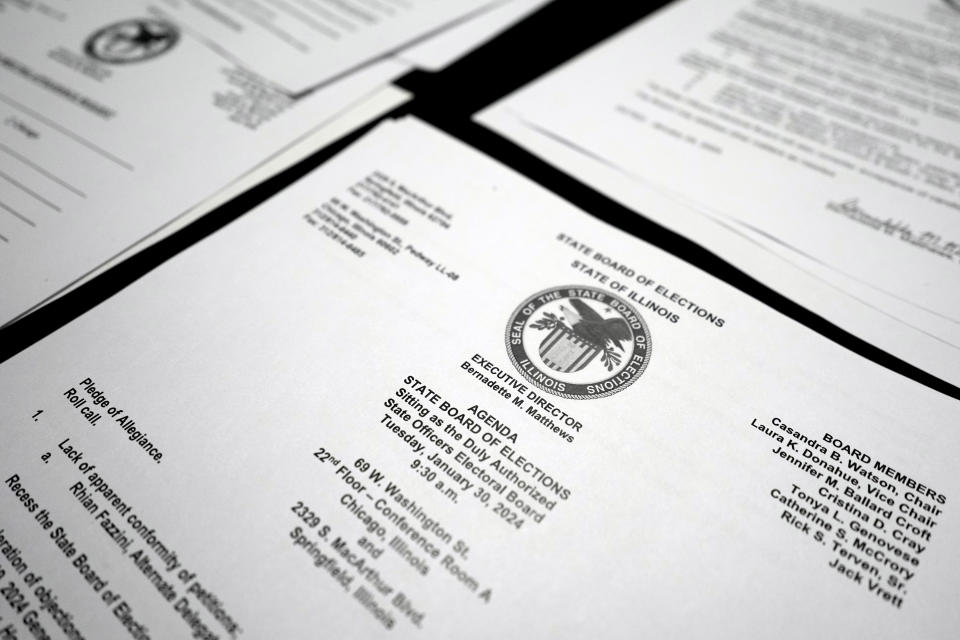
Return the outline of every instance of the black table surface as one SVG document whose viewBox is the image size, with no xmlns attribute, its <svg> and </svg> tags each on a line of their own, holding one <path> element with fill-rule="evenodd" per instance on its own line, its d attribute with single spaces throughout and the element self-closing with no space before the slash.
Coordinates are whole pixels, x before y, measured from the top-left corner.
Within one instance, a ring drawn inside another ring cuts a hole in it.
<svg viewBox="0 0 960 640">
<path fill-rule="evenodd" d="M 472 121 L 473 114 L 666 4 L 659 2 L 556 0 L 440 72 L 412 71 L 394 84 L 415 94 L 411 101 L 307 157 L 302 161 L 226 203 L 185 228 L 147 248 L 85 284 L 0 330 L 0 361 L 6 360 L 111 296 L 183 250 L 211 234 L 328 160 L 382 119 L 411 114 L 452 135 L 519 172 L 597 218 L 615 226 L 678 257 L 720 279 L 850 351 L 942 393 L 960 399 L 960 389 L 872 345 L 762 284 L 701 246 L 628 209 Z"/>
</svg>

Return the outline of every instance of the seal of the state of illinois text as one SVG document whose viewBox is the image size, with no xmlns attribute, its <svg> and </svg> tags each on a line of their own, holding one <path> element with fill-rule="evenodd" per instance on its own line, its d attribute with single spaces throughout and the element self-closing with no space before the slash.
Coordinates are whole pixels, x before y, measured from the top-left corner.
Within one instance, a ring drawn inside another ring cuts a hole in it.
<svg viewBox="0 0 960 640">
<path fill-rule="evenodd" d="M 506 345 L 510 359 L 525 378 L 539 389 L 558 396 L 574 399 L 601 398 L 621 391 L 637 380 L 644 373 L 650 358 L 652 345 L 649 331 L 645 321 L 632 305 L 616 295 L 594 287 L 571 285 L 548 289 L 534 294 L 517 307 L 510 318 L 506 332 Z"/>
</svg>

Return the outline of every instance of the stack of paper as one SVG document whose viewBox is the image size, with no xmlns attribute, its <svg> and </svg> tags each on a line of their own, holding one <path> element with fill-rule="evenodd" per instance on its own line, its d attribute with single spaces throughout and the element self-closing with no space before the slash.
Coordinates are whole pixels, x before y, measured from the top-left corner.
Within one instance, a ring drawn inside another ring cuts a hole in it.
<svg viewBox="0 0 960 640">
<path fill-rule="evenodd" d="M 413 117 L 385 121 L 309 174 L 0 366 L 0 638 L 546 638 L 956 638 L 960 632 L 957 509 L 960 406 L 957 401 L 859 357 L 693 266 L 581 211 L 535 183 Z M 689 0 L 636 27 L 482 115 L 481 119 L 642 213 L 685 233 L 839 324 L 950 381 L 960 381 L 952 248 L 958 85 L 952 5 L 871 2 L 837 8 L 803 0 Z M 113 257 L 170 232 L 405 98 L 382 86 L 412 64 L 441 64 L 538 4 L 402 0 L 165 0 L 147 6 L 103 1 L 83 11 L 53 1 L 0 5 L 0 139 L 1 317 L 10 318 Z M 341 57 L 327 60 L 308 43 L 313 33 L 327 33 Z"/>
</svg>

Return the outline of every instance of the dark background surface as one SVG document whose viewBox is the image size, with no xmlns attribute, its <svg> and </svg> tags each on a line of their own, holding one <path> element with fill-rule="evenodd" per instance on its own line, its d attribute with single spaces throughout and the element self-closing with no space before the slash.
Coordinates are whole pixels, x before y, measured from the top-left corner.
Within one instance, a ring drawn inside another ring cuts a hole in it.
<svg viewBox="0 0 960 640">
<path fill-rule="evenodd" d="M 451 134 L 523 174 L 596 217 L 677 256 L 724 281 L 849 350 L 952 397 L 960 399 L 960 389 L 898 359 L 830 323 L 765 286 L 698 245 L 625 208 L 470 120 L 474 113 L 660 7 L 664 2 L 557 0 L 446 69 L 435 73 L 413 71 L 395 84 L 414 93 L 414 99 L 384 117 L 389 118 L 411 114 Z M 206 237 L 326 161 L 374 125 L 374 121 L 225 204 L 189 226 L 136 255 L 88 283 L 0 331 L 0 360 L 5 360 L 105 300 L 179 252 Z"/>
</svg>

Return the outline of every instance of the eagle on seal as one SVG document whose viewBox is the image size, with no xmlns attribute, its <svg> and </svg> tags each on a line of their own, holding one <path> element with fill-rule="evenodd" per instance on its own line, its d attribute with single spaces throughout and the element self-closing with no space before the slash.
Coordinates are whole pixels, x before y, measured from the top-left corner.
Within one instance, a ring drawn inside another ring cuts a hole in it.
<svg viewBox="0 0 960 640">
<path fill-rule="evenodd" d="M 623 318 L 604 318 L 583 301 L 573 297 L 569 301 L 573 309 L 561 305 L 561 312 L 569 324 L 574 334 L 585 341 L 594 345 L 601 349 L 605 348 L 608 341 L 622 351 L 624 350 L 619 341 L 631 339 L 631 332 L 629 326 Z"/>
</svg>

